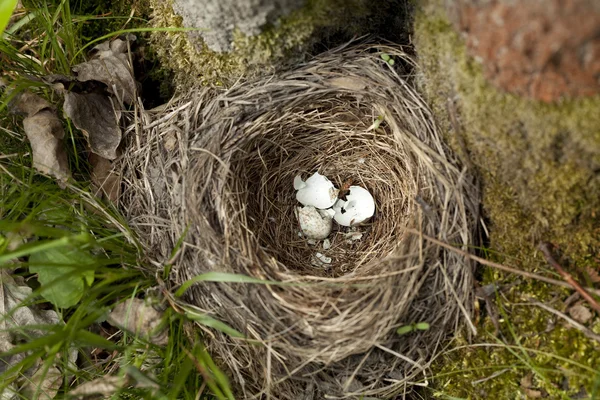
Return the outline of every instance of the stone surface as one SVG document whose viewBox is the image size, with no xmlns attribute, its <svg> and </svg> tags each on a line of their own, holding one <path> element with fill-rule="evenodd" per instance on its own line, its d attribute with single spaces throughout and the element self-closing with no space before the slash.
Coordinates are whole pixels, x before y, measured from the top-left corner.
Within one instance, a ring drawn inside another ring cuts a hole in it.
<svg viewBox="0 0 600 400">
<path fill-rule="evenodd" d="M 231 51 L 233 40 L 233 36 L 235 29 L 249 36 L 258 35 L 265 24 L 275 22 L 279 17 L 284 16 L 304 5 L 306 0 L 174 0 L 173 7 L 175 12 L 182 17 L 184 27 L 200 29 L 199 34 L 210 49 L 217 52 Z"/>
<path fill-rule="evenodd" d="M 600 2 L 593 0 L 529 0 L 525 2 L 510 0 L 462 0 L 448 3 L 455 26 L 465 34 L 467 47 L 470 55 L 483 62 L 485 75 L 496 86 L 513 93 L 548 102 L 565 97 L 591 96 L 600 92 Z"/>
</svg>

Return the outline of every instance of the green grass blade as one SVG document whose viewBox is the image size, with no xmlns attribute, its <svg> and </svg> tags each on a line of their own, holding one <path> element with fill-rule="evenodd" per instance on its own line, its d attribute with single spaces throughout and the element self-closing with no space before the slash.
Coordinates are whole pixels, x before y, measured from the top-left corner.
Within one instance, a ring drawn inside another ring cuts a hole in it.
<svg viewBox="0 0 600 400">
<path fill-rule="evenodd" d="M 175 296 L 178 297 L 182 296 L 193 284 L 200 282 L 216 282 L 239 283 L 268 284 L 275 284 L 284 285 L 284 283 L 271 281 L 267 281 L 245 275 L 217 272 L 206 272 L 208 273 L 201 274 L 183 283 L 179 289 L 175 292 Z"/>
<path fill-rule="evenodd" d="M 0 34 L 3 33 L 9 21 L 13 11 L 17 3 L 17 0 L 0 0 Z"/>
<path fill-rule="evenodd" d="M 245 335 L 226 324 L 205 314 L 196 314 L 190 310 L 186 310 L 185 316 L 189 319 L 197 322 L 205 326 L 213 328 L 218 330 L 232 337 L 239 338 L 245 338 Z"/>
<path fill-rule="evenodd" d="M 116 344 L 98 335 L 88 331 L 83 328 L 75 333 L 74 341 L 81 346 L 91 346 L 105 349 L 110 350 L 114 350 L 120 348 Z"/>
</svg>

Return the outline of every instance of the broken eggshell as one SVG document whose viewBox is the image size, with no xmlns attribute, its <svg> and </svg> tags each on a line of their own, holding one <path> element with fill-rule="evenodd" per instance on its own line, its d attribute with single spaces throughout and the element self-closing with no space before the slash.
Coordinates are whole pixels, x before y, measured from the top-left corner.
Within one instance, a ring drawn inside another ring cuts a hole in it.
<svg viewBox="0 0 600 400">
<path fill-rule="evenodd" d="M 319 209 L 326 209 L 332 206 L 336 202 L 339 191 L 328 178 L 316 172 L 304 182 L 300 174 L 294 178 L 294 187 L 297 191 L 296 198 L 300 203 L 306 206 L 312 206 Z"/>
<path fill-rule="evenodd" d="M 312 206 L 305 206 L 303 207 L 297 207 L 296 212 L 300 226 L 304 235 L 307 239 L 324 239 L 328 237 L 332 229 L 332 218 L 327 212 L 321 212 Z"/>
<path fill-rule="evenodd" d="M 336 202 L 332 209 L 335 211 L 334 219 L 339 225 L 346 226 L 351 226 L 359 224 L 365 221 L 373 216 L 375 211 L 375 203 L 371 194 L 364 188 L 357 186 L 349 186 L 349 192 L 346 196 L 346 200 L 340 199 Z"/>
</svg>

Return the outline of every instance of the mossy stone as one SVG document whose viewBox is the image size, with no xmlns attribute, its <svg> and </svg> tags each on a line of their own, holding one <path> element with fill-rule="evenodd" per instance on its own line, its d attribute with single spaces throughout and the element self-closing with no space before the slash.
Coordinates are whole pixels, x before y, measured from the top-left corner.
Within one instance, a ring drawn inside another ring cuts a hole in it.
<svg viewBox="0 0 600 400">
<path fill-rule="evenodd" d="M 253 36 L 246 36 L 238 30 L 234 32 L 232 51 L 224 53 L 211 51 L 194 32 L 176 31 L 153 33 L 154 46 L 163 65 L 174 72 L 175 80 L 179 88 L 186 88 L 199 85 L 229 86 L 240 78 L 248 79 L 261 74 L 267 74 L 289 67 L 302 61 L 309 53 L 340 44 L 356 36 L 369 33 L 386 32 L 388 37 L 395 38 L 402 36 L 401 24 L 406 23 L 404 16 L 409 13 L 409 5 L 399 6 L 404 2 L 396 0 L 387 0 L 379 4 L 368 0 L 307 0 L 305 6 L 281 18 L 275 23 L 264 26 L 261 34 Z M 183 28 L 182 18 L 173 12 L 172 1 L 149 0 L 154 10 L 152 22 L 154 27 L 166 27 Z"/>
<path fill-rule="evenodd" d="M 425 1 L 415 18 L 415 45 L 422 71 L 420 83 L 448 140 L 468 165 L 472 163 L 481 177 L 483 189 L 483 208 L 490 234 L 489 250 L 493 258 L 516 267 L 549 275 L 554 273 L 536 248 L 541 240 L 557 245 L 563 265 L 576 276 L 583 276 L 600 247 L 600 97 L 567 99 L 551 104 L 526 99 L 496 90 L 483 77 L 481 65 L 468 55 L 463 41 L 450 22 L 440 1 Z M 488 315 L 480 321 L 482 328 L 473 348 L 461 339 L 466 348 L 452 352 L 437 364 L 438 387 L 444 394 L 472 398 L 521 398 L 530 390 L 537 390 L 555 399 L 577 394 L 583 388 L 589 395 L 600 378 L 594 371 L 600 364 L 598 344 L 538 307 L 524 304 L 533 298 L 560 309 L 564 299 L 573 292 L 490 270 L 484 273 L 483 284 L 494 283 L 504 288 L 494 303 L 505 313 L 500 315 L 499 333 Z M 533 372 L 533 389 L 525 387 L 521 381 Z M 498 336 L 515 347 L 501 346 Z M 597 318 L 591 325 L 595 329 L 600 323 Z"/>
</svg>

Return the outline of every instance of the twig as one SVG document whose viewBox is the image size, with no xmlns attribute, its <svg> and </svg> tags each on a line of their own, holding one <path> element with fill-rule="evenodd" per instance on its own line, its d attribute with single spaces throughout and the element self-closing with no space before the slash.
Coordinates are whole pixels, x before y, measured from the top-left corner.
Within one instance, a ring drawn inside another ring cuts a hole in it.
<svg viewBox="0 0 600 400">
<path fill-rule="evenodd" d="M 571 318 L 565 314 L 545 304 L 538 301 L 530 301 L 530 304 L 537 306 L 563 319 L 567 322 L 572 326 L 580 331 L 587 337 L 600 343 L 600 335 L 596 334 L 591 330 L 580 323 Z"/>
<path fill-rule="evenodd" d="M 539 247 L 543 254 L 547 262 L 563 277 L 565 281 L 569 283 L 600 315 L 600 305 L 587 290 L 583 287 L 566 271 L 562 267 L 553 257 L 551 252 L 547 243 L 541 243 Z"/>
<path fill-rule="evenodd" d="M 534 279 L 551 284 L 571 289 L 575 289 L 571 284 L 564 281 L 554 279 L 546 277 L 533 273 L 506 266 L 498 263 L 493 262 L 471 254 L 470 253 L 459 249 L 451 245 L 424 234 L 412 228 L 409 228 L 405 231 L 419 236 L 430 242 L 462 255 L 468 259 L 471 259 L 483 265 L 504 271 L 522 276 L 527 278 Z M 600 296 L 600 291 L 595 289 L 587 288 L 586 290 Z"/>
</svg>

